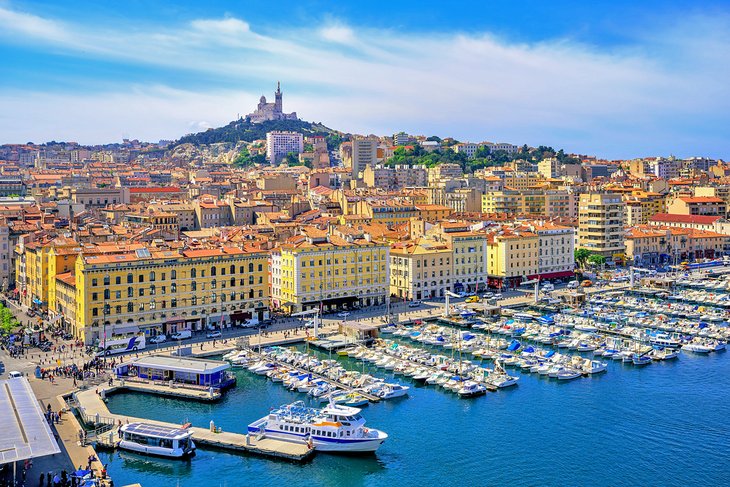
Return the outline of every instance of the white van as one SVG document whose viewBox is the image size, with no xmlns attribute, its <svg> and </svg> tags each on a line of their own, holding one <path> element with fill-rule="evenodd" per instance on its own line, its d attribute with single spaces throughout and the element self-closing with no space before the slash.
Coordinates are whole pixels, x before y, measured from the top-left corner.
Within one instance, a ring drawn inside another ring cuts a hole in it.
<svg viewBox="0 0 730 487">
<path fill-rule="evenodd" d="M 574 281 L 570 281 L 567 286 L 568 289 L 577 289 L 579 286 L 579 282 L 576 280 L 572 280 Z"/>
<path fill-rule="evenodd" d="M 173 340 L 175 340 L 190 339 L 192 336 L 192 332 L 189 330 L 183 330 L 176 333 L 172 334 L 170 338 Z"/>
<path fill-rule="evenodd" d="M 22 378 L 23 376 L 24 375 L 20 372 L 16 371 L 12 371 L 8 373 L 8 377 L 9 379 L 18 378 Z"/>
</svg>

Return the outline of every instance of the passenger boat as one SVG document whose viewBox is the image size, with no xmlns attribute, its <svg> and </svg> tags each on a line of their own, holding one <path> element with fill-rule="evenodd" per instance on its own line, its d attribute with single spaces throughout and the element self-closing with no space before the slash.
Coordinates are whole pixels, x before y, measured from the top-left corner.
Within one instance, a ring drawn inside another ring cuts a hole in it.
<svg viewBox="0 0 730 487">
<path fill-rule="evenodd" d="M 301 443 L 311 442 L 315 450 L 327 452 L 375 452 L 389 436 L 382 431 L 365 427 L 365 420 L 360 414 L 360 409 L 331 403 L 322 409 L 307 408 L 301 400 L 275 409 L 266 416 L 248 425 L 248 433 L 258 435 Z"/>
<path fill-rule="evenodd" d="M 192 439 L 193 433 L 188 427 L 174 428 L 148 423 L 136 422 L 122 425 L 121 429 L 122 435 L 118 445 L 120 448 L 146 454 L 175 458 L 180 458 L 194 455 L 196 447 Z"/>
</svg>

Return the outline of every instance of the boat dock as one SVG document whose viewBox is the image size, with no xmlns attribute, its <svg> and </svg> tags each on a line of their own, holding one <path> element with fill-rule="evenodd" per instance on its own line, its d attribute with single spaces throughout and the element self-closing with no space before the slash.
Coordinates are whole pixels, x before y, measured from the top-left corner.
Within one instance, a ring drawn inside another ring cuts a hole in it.
<svg viewBox="0 0 730 487">
<path fill-rule="evenodd" d="M 314 453 L 314 449 L 302 444 L 264 437 L 230 432 L 221 432 L 192 426 L 193 440 L 196 444 L 225 450 L 242 452 L 300 462 L 309 459 Z M 102 398 L 102 393 L 108 393 L 110 388 L 100 388 L 99 395 L 93 390 L 80 391 L 74 394 L 77 409 L 83 421 L 96 427 L 101 425 L 103 431 L 96 433 L 96 441 L 99 446 L 115 448 L 118 440 L 116 426 L 120 423 L 144 422 L 177 429 L 181 426 L 165 422 L 114 414 L 109 411 Z"/>
<path fill-rule="evenodd" d="M 267 361 L 275 364 L 279 367 L 286 368 L 292 368 L 292 367 L 303 370 L 314 378 L 325 381 L 341 390 L 348 392 L 355 392 L 355 389 L 330 378 L 314 372 L 305 366 L 297 366 L 295 367 L 287 363 L 278 361 L 266 355 L 261 354 L 251 349 L 248 351 L 258 359 Z M 381 398 L 363 391 L 357 391 L 357 393 L 366 398 L 371 402 L 376 403 L 381 401 Z"/>
</svg>

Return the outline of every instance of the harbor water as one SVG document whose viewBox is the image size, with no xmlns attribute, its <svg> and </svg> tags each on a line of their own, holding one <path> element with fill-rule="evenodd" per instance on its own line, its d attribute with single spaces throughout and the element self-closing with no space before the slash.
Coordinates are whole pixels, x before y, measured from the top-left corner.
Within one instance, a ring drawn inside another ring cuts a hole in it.
<svg viewBox="0 0 730 487">
<path fill-rule="evenodd" d="M 655 363 L 641 368 L 608 360 L 608 373 L 566 382 L 522 373 L 518 386 L 466 400 L 435 386 L 418 386 L 408 379 L 376 368 L 364 368 L 374 375 L 412 386 L 408 396 L 367 406 L 362 411 L 370 426 L 386 431 L 390 438 L 376 454 L 365 457 L 318 454 L 310 462 L 299 464 L 202 448 L 188 461 L 162 459 L 118 451 L 99 453 L 117 486 L 140 482 L 144 487 L 173 485 L 188 486 L 338 486 L 506 485 L 510 486 L 727 485 L 730 481 L 730 439 L 726 423 L 730 397 L 730 352 L 705 355 L 681 354 L 679 360 Z M 306 395 L 288 391 L 281 385 L 239 369 L 237 387 L 229 391 L 219 403 L 210 404 L 129 393 L 110 396 L 109 407 L 112 412 L 178 423 L 187 421 L 206 428 L 212 420 L 225 431 L 245 432 L 248 424 L 268 413 L 271 407 L 299 400 L 309 400 Z M 347 368 L 362 370 L 362 364 L 351 358 L 339 358 Z"/>
</svg>

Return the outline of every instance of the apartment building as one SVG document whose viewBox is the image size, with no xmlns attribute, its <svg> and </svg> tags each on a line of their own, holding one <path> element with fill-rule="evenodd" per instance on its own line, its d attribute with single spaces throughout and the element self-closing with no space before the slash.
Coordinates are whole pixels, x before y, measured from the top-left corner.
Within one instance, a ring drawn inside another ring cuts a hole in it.
<svg viewBox="0 0 730 487">
<path fill-rule="evenodd" d="M 229 247 L 176 250 L 162 250 L 144 247 L 131 252 L 90 255 L 80 254 L 75 262 L 74 273 L 76 293 L 76 311 L 71 327 L 74 336 L 90 345 L 104 336 L 140 331 L 150 335 L 188 330 L 202 330 L 212 327 L 227 327 L 253 318 L 261 320 L 268 318 L 269 287 L 268 276 L 268 253 Z M 62 312 L 63 304 L 52 303 L 57 311 Z"/>
<path fill-rule="evenodd" d="M 266 133 L 266 150 L 267 160 L 273 165 L 278 165 L 284 157 L 291 153 L 299 154 L 303 152 L 303 136 L 301 133 L 286 131 L 274 131 Z"/>
<path fill-rule="evenodd" d="M 319 309 L 326 312 L 353 306 L 369 306 L 385 304 L 389 291 L 389 245 L 371 241 L 367 235 L 348 239 L 311 227 L 305 227 L 301 234 L 291 238 L 271 253 L 271 285 L 272 307 L 292 312 Z"/>
<path fill-rule="evenodd" d="M 453 251 L 447 243 L 429 238 L 420 238 L 414 241 L 394 244 L 390 250 L 390 294 L 404 300 L 417 300 L 444 297 L 446 291 L 452 291 L 452 268 Z"/>
<path fill-rule="evenodd" d="M 355 179 L 359 178 L 364 169 L 369 166 L 375 166 L 378 160 L 377 155 L 377 150 L 379 143 L 378 139 L 374 137 L 355 137 L 352 141 L 351 170 L 352 178 Z"/>
<path fill-rule="evenodd" d="M 618 258 L 622 258 L 625 249 L 624 238 L 624 214 L 626 205 L 620 194 L 591 192 L 580 195 L 579 206 L 579 220 L 578 243 L 579 248 L 584 248 L 604 256 L 608 261 Z"/>
</svg>

